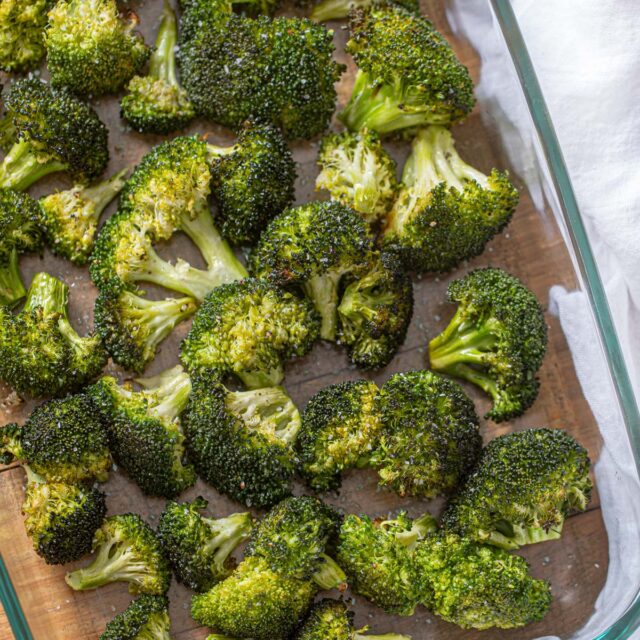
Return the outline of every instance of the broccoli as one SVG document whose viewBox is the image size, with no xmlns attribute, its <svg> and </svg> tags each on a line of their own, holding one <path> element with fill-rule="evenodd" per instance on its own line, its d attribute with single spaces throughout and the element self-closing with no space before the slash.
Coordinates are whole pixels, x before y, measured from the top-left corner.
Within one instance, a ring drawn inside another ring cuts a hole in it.
<svg viewBox="0 0 640 640">
<path fill-rule="evenodd" d="M 144 594 L 163 595 L 168 591 L 171 575 L 156 535 L 149 525 L 137 514 L 128 513 L 107 517 L 94 536 L 93 545 L 94 559 L 88 566 L 69 573 L 65 577 L 67 584 L 76 591 L 93 589 L 115 582 L 129 582 L 129 592 L 134 595 Z"/>
<path fill-rule="evenodd" d="M 4 465 L 8 465 L 16 461 L 20 461 L 25 462 L 25 457 L 22 445 L 22 428 L 16 423 L 8 423 L 0 428 L 0 464 Z"/>
<path fill-rule="evenodd" d="M 384 384 L 378 397 L 379 407 L 383 426 L 377 447 L 371 457 L 371 465 L 377 468 L 381 485 L 390 487 L 402 496 L 413 495 L 430 498 L 454 491 L 479 458 L 482 445 L 478 420 L 473 403 L 458 384 L 430 371 L 422 370 L 395 374 Z"/>
<path fill-rule="evenodd" d="M 590 463 L 586 450 L 563 430 L 541 428 L 512 433 L 494 439 L 487 445 L 477 466 L 461 488 L 452 499 L 443 517 L 443 528 L 468 538 L 508 549 L 515 549 L 520 546 L 559 538 L 566 515 L 575 510 L 583 511 L 588 503 L 592 486 L 589 476 Z"/>
<path fill-rule="evenodd" d="M 170 629 L 171 625 L 168 610 L 168 602 L 165 596 L 143 595 L 131 602 L 125 610 L 108 623 L 99 640 L 171 640 Z"/>
<path fill-rule="evenodd" d="M 301 429 L 297 441 L 297 447 L 300 460 L 300 471 L 310 486 L 317 491 L 325 491 L 339 488 L 342 470 L 367 466 L 372 452 L 376 445 L 382 426 L 376 400 L 378 389 L 374 382 L 366 380 L 359 380 L 328 385 L 310 399 L 302 415 Z"/>
<path fill-rule="evenodd" d="M 377 134 L 372 131 L 363 130 L 357 133 L 345 132 L 338 134 L 329 134 L 323 138 L 318 157 L 318 163 L 321 170 L 316 179 L 316 190 L 326 189 L 332 198 L 354 209 L 371 225 L 384 221 L 395 200 L 399 187 L 396 176 L 396 163 L 384 149 Z"/>
<path fill-rule="evenodd" d="M 151 56 L 149 72 L 147 76 L 133 76 L 127 87 L 127 94 L 121 101 L 121 115 L 135 130 L 145 133 L 166 134 L 184 127 L 195 117 L 194 109 L 187 97 L 185 90 L 180 87 L 176 73 L 176 58 L 177 26 L 176 17 L 168 0 L 164 0 L 162 19 L 155 44 L 155 49 Z"/>
<path fill-rule="evenodd" d="M 324 22 L 346 18 L 356 9 L 366 9 L 370 7 L 385 6 L 390 4 L 401 7 L 410 12 L 420 15 L 420 9 L 418 0 L 321 0 L 313 9 L 310 16 L 312 20 L 319 22 Z"/>
<path fill-rule="evenodd" d="M 126 168 L 105 181 L 88 187 L 77 185 L 68 190 L 56 192 L 40 199 L 39 204 L 42 224 L 48 245 L 55 254 L 62 256 L 74 263 L 80 265 L 86 264 L 92 250 L 100 216 L 107 206 L 118 194 L 124 185 L 127 170 Z"/>
<path fill-rule="evenodd" d="M 28 78 L 14 82 L 5 102 L 7 112 L 3 127 L 9 127 L 12 132 L 12 146 L 0 166 L 0 187 L 16 189 L 22 191 L 51 172 L 67 171 L 75 180 L 83 182 L 98 178 L 106 167 L 109 156 L 107 144 L 108 131 L 92 108 L 70 94 L 67 90 L 51 88 L 36 78 Z"/>
<path fill-rule="evenodd" d="M 183 416 L 183 424 L 189 456 L 200 476 L 222 493 L 247 506 L 266 507 L 289 495 L 296 464 L 295 455 L 292 445 L 300 426 L 300 417 L 297 409 L 282 387 L 265 388 L 249 391 L 230 391 L 221 384 L 207 381 L 206 379 L 196 379 L 188 408 Z"/>
<path fill-rule="evenodd" d="M 200 496 L 190 503 L 179 504 L 173 501 L 168 501 L 159 523 L 158 534 L 166 556 L 179 582 L 199 592 L 207 591 L 216 584 L 230 575 L 234 567 L 234 560 L 230 557 L 236 547 L 248 538 L 252 527 L 252 518 L 250 513 L 236 513 L 224 518 L 213 519 L 202 516 L 199 512 L 207 507 L 208 501 Z"/>
<path fill-rule="evenodd" d="M 372 242 L 367 224 L 354 211 L 337 202 L 311 202 L 288 210 L 273 219 L 262 235 L 250 258 L 250 272 L 256 277 L 267 278 L 279 285 L 300 284 L 307 296 L 311 299 L 322 319 L 320 335 L 323 339 L 334 340 L 336 336 L 340 284 L 344 275 L 356 273 L 363 268 L 372 248 Z"/>
<path fill-rule="evenodd" d="M 76 94 L 97 96 L 120 91 L 133 76 L 140 71 L 150 55 L 150 51 L 141 37 L 133 32 L 138 22 L 137 16 L 131 11 L 126 21 L 121 19 L 115 0 L 58 0 L 49 14 L 49 23 L 45 33 L 45 43 L 47 51 L 47 63 L 53 86 L 66 86 Z"/>
<path fill-rule="evenodd" d="M 430 587 L 415 561 L 415 553 L 419 540 L 436 527 L 435 521 L 428 513 L 413 521 L 402 511 L 396 518 L 384 521 L 379 520 L 373 521 L 366 516 L 349 515 L 345 518 L 340 531 L 336 559 L 346 573 L 350 588 L 386 611 L 397 615 L 408 616 L 413 614 L 415 607 L 430 596 Z"/>
<path fill-rule="evenodd" d="M 481 254 L 487 242 L 509 223 L 518 202 L 519 194 L 509 180 L 507 173 L 494 170 L 487 176 L 465 163 L 458 155 L 450 132 L 444 127 L 434 126 L 419 131 L 413 142 L 412 152 L 404 167 L 402 188 L 388 217 L 382 238 L 383 246 L 399 254 L 407 267 L 418 272 L 446 272 L 457 266 L 460 262 Z"/>
<path fill-rule="evenodd" d="M 522 558 L 492 546 L 477 544 L 467 539 L 451 534 L 438 533 L 429 535 L 416 546 L 415 561 L 421 574 L 431 584 L 430 595 L 423 602 L 430 610 L 443 619 L 464 628 L 486 629 L 494 627 L 503 628 L 519 627 L 542 619 L 548 610 L 551 600 L 549 585 L 546 581 L 533 579 L 528 572 L 528 563 Z"/>
<path fill-rule="evenodd" d="M 486 417 L 498 422 L 520 415 L 533 404 L 538 394 L 539 384 L 536 374 L 542 363 L 547 345 L 547 329 L 542 309 L 534 294 L 520 281 L 503 270 L 495 268 L 476 269 L 460 279 L 451 282 L 448 288 L 448 300 L 458 303 L 458 309 L 446 329 L 429 343 L 429 356 L 432 369 L 471 382 L 479 387 L 493 399 L 493 405 Z"/>
<path fill-rule="evenodd" d="M 107 357 L 98 336 L 80 337 L 70 323 L 67 314 L 68 286 L 62 282 L 46 273 L 38 273 L 33 278 L 22 310 L 16 316 L 6 307 L 0 307 L 0 377 L 19 392 L 35 396 L 59 396 L 83 386 L 98 375 L 106 363 Z"/>
<path fill-rule="evenodd" d="M 130 385 L 120 386 L 114 378 L 109 376 L 103 378 L 91 388 L 91 394 L 106 425 L 109 435 L 110 447 L 116 461 L 139 486 L 145 494 L 172 498 L 195 483 L 196 477 L 192 465 L 182 463 L 185 456 L 184 436 L 178 418 L 187 403 L 191 390 L 191 380 L 179 365 L 151 378 L 136 380 L 144 389 L 135 392 Z"/>
<path fill-rule="evenodd" d="M 382 135 L 431 124 L 445 125 L 459 121 L 469 114 L 474 105 L 473 84 L 467 69 L 456 57 L 450 46 L 429 20 L 401 7 L 384 5 L 366 10 L 355 10 L 350 19 L 351 38 L 347 44 L 347 51 L 353 55 L 358 69 L 350 100 L 339 116 L 343 123 L 352 131 L 358 131 L 365 127 Z"/>
<path fill-rule="evenodd" d="M 19 256 L 24 253 L 41 251 L 43 244 L 40 223 L 40 215 L 36 202 L 26 194 L 12 189 L 0 189 L 0 304 L 12 307 L 27 294 L 19 270 Z"/>
<path fill-rule="evenodd" d="M 346 605 L 341 601 L 326 598 L 315 604 L 305 621 L 295 635 L 295 640 L 412 640 L 409 636 L 393 633 L 372 635 L 367 633 L 368 627 L 356 630 L 354 626 L 354 614 L 348 610 Z"/>
<path fill-rule="evenodd" d="M 389 364 L 404 341 L 413 313 L 413 288 L 411 278 L 404 270 L 398 256 L 385 252 L 371 256 L 369 269 L 360 275 L 346 287 L 338 307 L 338 341 L 347 346 L 350 359 L 358 368 L 367 369 L 381 368 Z"/>
<path fill-rule="evenodd" d="M 210 293 L 194 318 L 192 327 L 181 348 L 181 360 L 190 374 L 211 374 L 222 376 L 232 372 L 250 389 L 277 386 L 284 377 L 283 362 L 295 356 L 302 356 L 309 351 L 318 334 L 318 321 L 311 304 L 262 280 L 250 279 L 219 286 Z"/>
</svg>

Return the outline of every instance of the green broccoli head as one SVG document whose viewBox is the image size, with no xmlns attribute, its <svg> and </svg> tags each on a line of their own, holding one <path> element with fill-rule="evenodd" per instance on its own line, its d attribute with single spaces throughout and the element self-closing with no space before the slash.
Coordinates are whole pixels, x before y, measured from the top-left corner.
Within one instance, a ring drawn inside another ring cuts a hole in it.
<svg viewBox="0 0 640 640">
<path fill-rule="evenodd" d="M 44 39 L 44 30 L 47 23 L 47 13 L 53 4 L 54 0 L 4 0 L 0 5 L 0 70 L 8 72 L 27 72 L 37 67 L 45 54 Z"/>
<path fill-rule="evenodd" d="M 389 520 L 372 520 L 366 516 L 349 515 L 345 518 L 340 531 L 336 559 L 346 573 L 350 588 L 356 593 L 363 596 L 389 613 L 405 616 L 412 615 L 416 606 L 429 597 L 430 587 L 415 561 L 415 550 L 419 540 L 436 527 L 435 521 L 428 513 L 413 521 L 402 511 L 397 517 Z"/>
<path fill-rule="evenodd" d="M 66 171 L 76 180 L 82 182 L 89 181 L 100 176 L 106 167 L 109 156 L 107 144 L 108 131 L 92 108 L 72 95 L 65 89 L 53 89 L 37 78 L 25 78 L 14 83 L 5 102 L 7 113 L 6 119 L 11 128 L 13 145 L 6 155 L 0 168 L 0 187 L 24 190 L 43 177 L 53 172 Z"/>
<path fill-rule="evenodd" d="M 550 585 L 545 581 L 533 579 L 528 572 L 528 565 L 524 559 L 492 546 L 477 544 L 467 539 L 451 534 L 438 533 L 429 535 L 419 543 L 416 552 L 416 564 L 431 586 L 431 594 L 423 603 L 438 616 L 461 627 L 478 629 L 519 627 L 542 619 L 547 612 L 551 601 Z"/>
<path fill-rule="evenodd" d="M 129 593 L 134 594 L 164 595 L 168 591 L 171 574 L 154 531 L 139 515 L 130 513 L 107 517 L 94 536 L 93 545 L 94 559 L 88 566 L 69 573 L 65 577 L 67 584 L 76 591 L 93 589 L 115 582 L 125 582 L 129 584 Z"/>
<path fill-rule="evenodd" d="M 374 382 L 366 380 L 359 380 L 328 385 L 310 399 L 302 415 L 302 423 L 297 445 L 300 462 L 300 471 L 309 485 L 317 491 L 324 491 L 340 488 L 342 471 L 367 465 L 371 454 L 377 443 L 382 426 L 376 400 L 378 389 Z"/>
<path fill-rule="evenodd" d="M 151 53 L 140 36 L 134 33 L 138 20 L 132 11 L 125 21 L 121 17 L 115 0 L 58 0 L 49 14 L 49 22 L 45 34 L 45 42 L 47 50 L 47 63 L 53 86 L 66 86 L 76 94 L 96 96 L 120 91 L 126 84 L 143 66 Z"/>
<path fill-rule="evenodd" d="M 420 15 L 420 9 L 418 0 L 322 0 L 314 6 L 310 16 L 312 20 L 319 22 L 324 22 L 346 18 L 355 10 L 365 10 L 371 7 L 384 7 L 390 5 L 401 7 L 410 12 Z"/>
<path fill-rule="evenodd" d="M 428 344 L 431 369 L 469 381 L 484 390 L 493 400 L 493 407 L 485 416 L 498 422 L 520 415 L 533 404 L 538 394 L 539 384 L 536 374 L 542 363 L 547 345 L 547 329 L 542 309 L 536 297 L 522 282 L 501 269 L 486 268 L 475 270 L 450 284 L 448 290 L 449 300 L 458 304 L 458 309 L 446 329 Z"/>
<path fill-rule="evenodd" d="M 332 198 L 352 208 L 368 222 L 373 225 L 383 221 L 393 204 L 399 187 L 396 176 L 396 163 L 384 149 L 377 134 L 366 129 L 356 133 L 347 131 L 339 134 L 330 134 L 324 137 L 319 150 L 318 162 L 320 172 L 316 179 L 316 190 L 327 190 Z"/>
<path fill-rule="evenodd" d="M 185 453 L 184 437 L 178 417 L 187 404 L 191 390 L 191 380 L 181 367 L 177 366 L 154 377 L 137 381 L 144 389 L 135 392 L 129 385 L 120 386 L 114 378 L 109 376 L 103 378 L 91 388 L 91 394 L 109 433 L 110 447 L 116 461 L 146 494 L 170 498 L 176 496 L 195 483 L 196 478 L 193 466 L 184 463 Z"/>
<path fill-rule="evenodd" d="M 250 258 L 250 271 L 255 277 L 266 278 L 280 285 L 300 284 L 322 318 L 320 335 L 323 339 L 334 340 L 336 336 L 340 284 L 343 276 L 361 271 L 372 249 L 372 241 L 368 226 L 360 216 L 349 208 L 337 202 L 311 202 L 287 210 L 273 219 L 262 235 Z"/>
<path fill-rule="evenodd" d="M 458 384 L 430 371 L 422 370 L 393 375 L 383 386 L 378 398 L 383 427 L 377 448 L 371 457 L 371 465 L 377 468 L 381 485 L 388 486 L 401 495 L 414 495 L 429 498 L 454 491 L 470 470 L 480 455 L 482 445 L 478 420 L 473 403 Z"/>
<path fill-rule="evenodd" d="M 487 176 L 464 162 L 457 153 L 451 133 L 445 127 L 434 126 L 419 131 L 413 142 L 412 152 L 404 167 L 400 193 L 388 217 L 382 240 L 382 245 L 399 254 L 408 268 L 418 272 L 447 272 L 461 262 L 481 254 L 489 240 L 506 227 L 515 211 L 519 197 L 518 191 L 511 183 L 507 173 L 494 170 Z"/>
<path fill-rule="evenodd" d="M 563 430 L 541 428 L 512 433 L 494 439 L 487 445 L 475 469 L 451 501 L 443 517 L 443 526 L 448 530 L 479 542 L 484 542 L 508 549 L 515 549 L 522 545 L 560 538 L 565 517 L 571 512 L 584 510 L 588 503 L 592 486 L 589 476 L 590 462 L 586 450 Z"/>
<path fill-rule="evenodd" d="M 171 640 L 170 631 L 171 626 L 168 609 L 168 602 L 165 596 L 147 595 L 142 595 L 131 603 L 123 612 L 117 615 L 107 625 L 99 640 Z"/>
<path fill-rule="evenodd" d="M 243 504 L 259 508 L 269 506 L 290 495 L 296 463 L 293 443 L 300 428 L 300 417 L 297 409 L 282 387 L 263 388 L 250 391 L 230 391 L 220 383 L 200 378 L 195 381 L 191 400 L 183 418 L 183 422 L 189 456 L 201 477 L 222 493 Z"/>
<path fill-rule="evenodd" d="M 278 385 L 283 379 L 283 363 L 290 358 L 307 354 L 318 335 L 318 320 L 310 303 L 265 281 L 253 278 L 216 287 L 207 297 L 194 318 L 192 327 L 181 348 L 181 359 L 186 369 L 192 374 L 237 375 L 250 389 Z"/>
<path fill-rule="evenodd" d="M 214 519 L 203 516 L 200 512 L 207 507 L 208 503 L 204 498 L 198 497 L 190 503 L 168 502 L 161 516 L 158 529 L 158 534 L 167 558 L 179 582 L 199 592 L 206 591 L 231 574 L 235 564 L 231 555 L 237 546 L 248 538 L 252 527 L 252 518 L 250 513 L 236 513 L 227 517 Z"/>
</svg>

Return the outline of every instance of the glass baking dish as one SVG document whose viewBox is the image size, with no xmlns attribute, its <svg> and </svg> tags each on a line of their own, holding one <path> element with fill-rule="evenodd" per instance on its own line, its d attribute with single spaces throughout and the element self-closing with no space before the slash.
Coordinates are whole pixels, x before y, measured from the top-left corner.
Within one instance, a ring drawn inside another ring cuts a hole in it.
<svg viewBox="0 0 640 640">
<path fill-rule="evenodd" d="M 393 618 L 347 591 L 360 626 L 370 624 L 374 633 L 396 632 L 411 634 L 415 640 L 566 638 L 624 640 L 640 625 L 639 575 L 623 571 L 640 563 L 640 544 L 619 543 L 620 512 L 632 502 L 621 489 L 635 488 L 637 470 L 623 472 L 621 460 L 612 460 L 606 440 L 612 437 L 629 448 L 635 462 L 640 460 L 640 419 L 603 290 L 548 113 L 509 1 L 426 0 L 421 8 L 451 40 L 459 56 L 469 67 L 478 86 L 478 106 L 471 117 L 453 130 L 463 157 L 486 172 L 493 167 L 508 168 L 521 191 L 521 204 L 508 231 L 491 243 L 484 255 L 445 277 L 423 277 L 416 281 L 416 312 L 404 347 L 389 367 L 369 377 L 381 383 L 395 372 L 426 366 L 425 347 L 429 339 L 443 328 L 453 311 L 443 298 L 448 281 L 472 267 L 486 265 L 502 266 L 525 280 L 547 308 L 551 286 L 584 292 L 594 319 L 607 380 L 611 384 L 614 421 L 599 428 L 584 397 L 561 325 L 553 313 L 546 314 L 550 329 L 550 349 L 541 372 L 541 395 L 524 417 L 506 424 L 482 423 L 484 441 L 508 431 L 543 425 L 566 428 L 588 448 L 595 465 L 596 491 L 587 512 L 568 518 L 561 540 L 522 549 L 536 577 L 550 579 L 555 598 L 548 616 L 541 623 L 511 631 L 465 631 L 438 620 L 422 608 L 412 618 Z M 124 585 L 112 585 L 90 593 L 71 593 L 62 579 L 67 568 L 46 566 L 35 554 L 24 532 L 20 515 L 24 478 L 16 465 L 0 472 L 0 597 L 10 626 L 17 640 L 94 640 L 107 622 L 131 600 Z M 287 367 L 286 387 L 300 406 L 325 384 L 360 377 L 337 347 L 320 343 L 311 354 Z M 377 491 L 374 473 L 359 471 L 347 475 L 341 493 L 327 498 L 348 512 L 364 512 L 375 517 L 404 508 L 414 515 L 428 510 L 437 515 L 442 501 L 401 500 L 393 494 Z M 48 255 L 23 261 L 25 280 L 44 268 L 70 283 L 72 319 L 81 330 L 91 327 L 94 292 L 86 273 Z M 158 139 L 126 133 L 119 119 L 116 99 L 100 100 L 96 106 L 111 129 L 111 172 L 137 161 Z M 138 511 L 153 524 L 164 505 L 162 500 L 144 498 L 137 488 L 121 474 L 115 472 L 106 487 L 110 512 Z M 189 591 L 173 583 L 170 593 L 173 634 L 176 640 L 193 640 L 207 636 L 188 616 Z M 314 198 L 316 143 L 294 144 L 294 152 L 299 165 L 298 202 Z M 201 482 L 182 496 L 183 500 L 202 494 L 210 500 L 209 512 L 221 516 L 240 509 Z M 7 387 L 0 389 L 0 418 L 4 422 L 25 420 L 33 403 L 17 403 Z M 154 373 L 176 363 L 178 344 L 189 327 L 183 325 L 167 340 L 149 372 Z M 355 68 L 341 51 L 347 36 L 340 23 L 334 23 L 339 56 L 349 67 L 338 88 L 342 103 L 349 94 Z M 137 6 L 146 40 L 152 42 L 161 2 L 145 2 Z M 205 123 L 197 123 L 191 128 L 222 144 L 231 141 L 229 133 Z M 178 238 L 162 251 L 168 257 L 182 255 L 194 260 L 185 238 Z M 640 514 L 627 508 L 625 527 L 637 536 Z M 54 178 L 33 189 L 36 196 L 66 184 Z M 400 162 L 406 157 L 406 144 L 395 142 L 388 147 Z M 485 399 L 469 388 L 481 414 L 488 407 Z M 499 78 L 500 96 L 493 95 L 487 78 Z M 0 618 L 0 635 L 11 634 Z M 510 110 L 502 108 L 508 97 Z"/>
</svg>

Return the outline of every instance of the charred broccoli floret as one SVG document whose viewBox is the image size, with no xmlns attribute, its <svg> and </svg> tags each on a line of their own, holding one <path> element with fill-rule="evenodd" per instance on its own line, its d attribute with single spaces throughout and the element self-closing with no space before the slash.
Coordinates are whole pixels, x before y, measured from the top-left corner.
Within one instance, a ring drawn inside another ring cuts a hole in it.
<svg viewBox="0 0 640 640">
<path fill-rule="evenodd" d="M 321 170 L 316 179 L 316 190 L 326 189 L 332 198 L 354 209 L 370 224 L 375 225 L 385 219 L 394 202 L 399 187 L 396 176 L 396 164 L 383 147 L 377 134 L 372 131 L 363 130 L 357 133 L 345 132 L 338 134 L 330 134 L 323 138 L 319 152 L 318 163 Z"/>
<path fill-rule="evenodd" d="M 191 390 L 191 380 L 181 367 L 177 366 L 151 378 L 136 380 L 144 388 L 137 392 L 128 385 L 120 386 L 114 378 L 109 376 L 103 378 L 91 388 L 91 394 L 106 425 L 109 435 L 110 447 L 116 461 L 146 494 L 171 498 L 194 484 L 196 479 L 193 467 L 183 462 L 185 455 L 184 437 L 178 418 L 187 403 Z"/>
<path fill-rule="evenodd" d="M 17 461 L 25 462 L 24 452 L 22 448 L 22 428 L 16 423 L 10 423 L 0 427 L 0 464 L 7 465 Z"/>
<path fill-rule="evenodd" d="M 208 501 L 200 496 L 190 503 L 179 504 L 173 501 L 168 501 L 159 523 L 158 534 L 167 558 L 179 582 L 199 592 L 206 591 L 230 575 L 235 565 L 231 556 L 237 546 L 249 537 L 252 526 L 252 518 L 250 513 L 236 513 L 227 517 L 214 519 L 203 516 L 200 512 L 207 507 Z"/>
<path fill-rule="evenodd" d="M 416 0 L 321 0 L 313 9 L 310 16 L 314 21 L 323 22 L 347 18 L 353 10 L 360 9 L 365 9 L 378 6 L 386 6 L 390 4 L 398 6 L 418 15 L 420 14 L 419 2 Z"/>
<path fill-rule="evenodd" d="M 97 96 L 120 91 L 126 84 L 144 65 L 151 53 L 142 38 L 133 31 L 139 21 L 132 11 L 126 20 L 122 20 L 115 0 L 58 0 L 49 14 L 49 21 L 45 36 L 47 52 L 47 65 L 50 72 L 53 86 L 66 86 L 77 94 Z"/>
<path fill-rule="evenodd" d="M 301 429 L 297 442 L 301 473 L 312 488 L 319 491 L 326 491 L 340 487 L 342 471 L 368 465 L 371 454 L 376 446 L 382 426 L 376 400 L 378 389 L 374 382 L 366 380 L 361 380 L 333 384 L 324 388 L 310 399 L 302 415 Z"/>
<path fill-rule="evenodd" d="M 237 375 L 249 389 L 277 386 L 284 378 L 283 363 L 288 359 L 306 354 L 310 349 L 318 334 L 318 321 L 310 303 L 261 280 L 247 279 L 218 287 L 211 292 L 195 316 L 192 327 L 181 348 L 181 360 L 190 374 Z"/>
<path fill-rule="evenodd" d="M 116 616 L 107 625 L 99 640 L 171 640 L 170 631 L 171 625 L 168 610 L 168 602 L 165 596 L 143 595 L 130 603 L 126 610 Z"/>
<path fill-rule="evenodd" d="M 351 131 L 358 131 L 365 127 L 381 134 L 387 134 L 405 129 L 435 124 L 447 125 L 463 119 L 474 106 L 473 84 L 467 69 L 458 59 L 448 43 L 429 20 L 397 6 L 382 6 L 356 11 L 352 14 L 350 22 L 351 37 L 346 50 L 353 55 L 358 69 L 350 100 L 339 117 Z"/>
<path fill-rule="evenodd" d="M 478 464 L 465 483 L 452 499 L 443 517 L 443 527 L 471 539 L 514 550 L 520 546 L 559 538 L 565 518 L 571 511 L 583 511 L 588 503 L 592 486 L 589 476 L 590 463 L 586 450 L 563 430 L 542 428 L 513 433 L 496 438 L 487 445 Z"/>
<path fill-rule="evenodd" d="M 14 83 L 5 102 L 7 112 L 3 127 L 11 127 L 13 144 L 0 166 L 0 187 L 25 190 L 35 182 L 53 172 L 67 171 L 75 180 L 83 182 L 98 178 L 105 168 L 109 157 L 107 143 L 108 131 L 91 107 L 74 97 L 66 89 L 53 89 L 36 78 L 27 78 Z"/>
<path fill-rule="evenodd" d="M 408 268 L 420 272 L 444 272 L 456 267 L 461 261 L 480 255 L 489 240 L 502 230 L 509 223 L 519 199 L 518 192 L 509 180 L 507 173 L 494 170 L 487 176 L 464 162 L 457 153 L 451 133 L 445 127 L 435 126 L 419 131 L 414 141 L 411 154 L 404 167 L 400 193 L 388 217 L 382 240 L 383 245 L 399 254 Z"/>
<path fill-rule="evenodd" d="M 88 566 L 69 573 L 65 577 L 67 584 L 76 591 L 93 589 L 115 582 L 127 582 L 131 594 L 164 595 L 168 589 L 171 575 L 158 540 L 153 530 L 139 515 L 129 513 L 107 517 L 94 536 L 93 545 L 94 559 Z"/>
<path fill-rule="evenodd" d="M 312 202 L 288 210 L 274 218 L 264 232 L 250 257 L 250 271 L 254 276 L 268 279 L 280 285 L 299 284 L 314 304 L 322 319 L 320 335 L 323 339 L 334 340 L 336 336 L 340 284 L 343 277 L 362 269 L 371 251 L 372 243 L 367 224 L 354 211 L 337 202 Z"/>
<path fill-rule="evenodd" d="M 520 415 L 533 404 L 538 394 L 539 384 L 536 374 L 542 363 L 547 345 L 547 329 L 542 309 L 536 297 L 522 282 L 501 269 L 487 268 L 475 270 L 450 284 L 448 290 L 449 301 L 458 303 L 458 309 L 446 329 L 429 343 L 430 368 L 474 383 L 493 399 L 493 407 L 485 416 L 496 421 L 502 421 Z"/>
</svg>

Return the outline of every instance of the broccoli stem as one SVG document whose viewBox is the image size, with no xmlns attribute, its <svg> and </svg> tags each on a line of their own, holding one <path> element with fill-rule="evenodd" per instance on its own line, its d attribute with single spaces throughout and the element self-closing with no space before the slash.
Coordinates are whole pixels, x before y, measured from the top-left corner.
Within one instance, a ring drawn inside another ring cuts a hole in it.
<svg viewBox="0 0 640 640">
<path fill-rule="evenodd" d="M 4 118 L 0 119 L 0 148 L 6 151 L 10 149 L 15 141 L 16 135 L 16 130 L 10 115 L 6 115 Z"/>
<path fill-rule="evenodd" d="M 225 518 L 215 519 L 202 518 L 203 520 L 210 528 L 213 534 L 212 538 L 204 545 L 204 550 L 206 554 L 213 554 L 213 560 L 217 570 L 221 573 L 224 571 L 226 562 L 229 556 L 240 543 L 248 538 L 252 528 L 252 517 L 249 512 L 233 514 Z"/>
<path fill-rule="evenodd" d="M 150 59 L 149 72 L 149 76 L 163 81 L 172 86 L 179 86 L 176 71 L 176 60 L 175 49 L 177 41 L 177 23 L 175 14 L 168 0 L 164 0 L 164 4 L 162 18 L 155 44 L 154 51 Z"/>
<path fill-rule="evenodd" d="M 159 418 L 170 422 L 174 420 L 185 408 L 191 393 L 191 379 L 182 366 L 178 365 L 152 377 L 136 379 L 136 382 L 142 386 L 149 398 L 149 412 Z"/>
<path fill-rule="evenodd" d="M 356 632 L 351 640 L 411 640 L 412 637 L 401 634 L 392 633 L 371 635 L 366 633 Z"/>
<path fill-rule="evenodd" d="M 30 312 L 40 308 L 45 315 L 54 314 L 59 314 L 64 315 L 66 312 L 68 297 L 68 288 L 66 284 L 45 272 L 40 272 L 34 276 L 28 290 L 24 306 L 22 311 Z"/>
<path fill-rule="evenodd" d="M 19 259 L 17 250 L 13 248 L 9 257 L 7 264 L 0 268 L 0 304 L 12 307 L 20 300 L 25 297 L 26 291 L 19 270 Z"/>
<path fill-rule="evenodd" d="M 47 481 L 44 478 L 32 470 L 29 465 L 23 463 L 23 468 L 26 474 L 27 480 L 27 484 L 43 484 Z"/>
<path fill-rule="evenodd" d="M 21 139 L 13 145 L 0 167 L 0 188 L 11 188 L 23 191 L 42 178 L 52 173 L 66 170 L 67 166 L 58 160 L 53 159 L 43 162 L 30 142 Z"/>
<path fill-rule="evenodd" d="M 323 22 L 345 18 L 349 15 L 351 9 L 369 4 L 367 0 L 324 0 L 313 7 L 310 18 L 317 22 Z"/>
<path fill-rule="evenodd" d="M 255 390 L 278 386 L 284 378 L 284 371 L 282 365 L 278 365 L 277 367 L 274 367 L 267 372 L 261 371 L 237 371 L 236 374 L 242 381 L 248 389 Z"/>
<path fill-rule="evenodd" d="M 204 640 L 239 640 L 239 639 L 229 636 L 221 634 L 214 633 L 207 636 L 208 637 Z"/>
<path fill-rule="evenodd" d="M 139 637 L 143 640 L 147 638 L 154 640 L 172 640 L 169 630 L 170 630 L 170 620 L 166 610 L 165 612 L 153 614 L 148 620 L 142 629 L 142 633 Z"/>
<path fill-rule="evenodd" d="M 321 554 L 321 563 L 319 568 L 314 574 L 312 578 L 315 583 L 322 589 L 329 590 L 340 587 L 346 583 L 346 575 L 340 567 L 332 558 L 325 554 Z"/>
<path fill-rule="evenodd" d="M 334 271 L 330 271 L 321 275 L 313 276 L 303 284 L 303 289 L 305 293 L 312 301 L 321 318 L 321 322 L 320 335 L 322 339 L 334 341 L 336 336 L 337 322 L 338 289 L 342 273 Z"/>
<path fill-rule="evenodd" d="M 128 166 L 114 175 L 109 179 L 89 187 L 83 188 L 80 193 L 81 199 L 91 201 L 95 207 L 92 213 L 93 222 L 97 223 L 102 213 L 107 206 L 121 191 L 126 181 L 125 177 L 129 170 Z"/>
<path fill-rule="evenodd" d="M 425 513 L 424 515 L 414 520 L 411 530 L 397 533 L 395 536 L 398 542 L 409 549 L 413 549 L 418 541 L 422 539 L 428 533 L 436 529 L 437 527 L 437 521 L 429 513 Z M 386 521 L 381 523 L 380 527 L 385 528 L 388 522 L 392 523 L 395 521 Z"/>
</svg>

